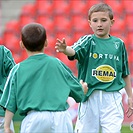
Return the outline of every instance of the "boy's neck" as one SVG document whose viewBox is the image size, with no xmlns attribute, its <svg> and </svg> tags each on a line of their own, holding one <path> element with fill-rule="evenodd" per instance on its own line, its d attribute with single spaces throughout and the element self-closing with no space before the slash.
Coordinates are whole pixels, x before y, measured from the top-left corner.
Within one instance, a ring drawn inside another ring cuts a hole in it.
<svg viewBox="0 0 133 133">
<path fill-rule="evenodd" d="M 107 39 L 110 38 L 110 35 L 104 36 L 106 37 L 101 37 L 94 34 L 97 38 L 103 39 Z"/>
<path fill-rule="evenodd" d="M 35 52 L 27 51 L 28 57 L 39 54 L 44 54 L 44 51 L 37 51 Z"/>
</svg>

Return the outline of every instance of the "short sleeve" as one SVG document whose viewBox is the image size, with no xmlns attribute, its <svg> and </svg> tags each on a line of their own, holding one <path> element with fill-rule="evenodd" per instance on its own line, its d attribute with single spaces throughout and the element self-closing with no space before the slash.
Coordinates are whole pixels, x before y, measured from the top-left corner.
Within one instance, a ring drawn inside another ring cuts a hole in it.
<svg viewBox="0 0 133 133">
<path fill-rule="evenodd" d="M 124 77 L 130 74 L 129 70 L 128 61 L 128 56 L 126 48 L 124 43 L 123 42 L 122 53 L 123 60 L 122 63 L 122 68 L 123 70 L 122 77 Z"/>
</svg>

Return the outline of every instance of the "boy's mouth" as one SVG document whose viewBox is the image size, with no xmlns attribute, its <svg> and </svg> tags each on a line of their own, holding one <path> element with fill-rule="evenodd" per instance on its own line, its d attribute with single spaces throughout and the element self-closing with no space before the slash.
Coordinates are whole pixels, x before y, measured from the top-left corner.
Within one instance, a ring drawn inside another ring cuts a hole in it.
<svg viewBox="0 0 133 133">
<path fill-rule="evenodd" d="M 102 32 L 104 30 L 102 29 L 97 29 L 97 31 Z"/>
</svg>

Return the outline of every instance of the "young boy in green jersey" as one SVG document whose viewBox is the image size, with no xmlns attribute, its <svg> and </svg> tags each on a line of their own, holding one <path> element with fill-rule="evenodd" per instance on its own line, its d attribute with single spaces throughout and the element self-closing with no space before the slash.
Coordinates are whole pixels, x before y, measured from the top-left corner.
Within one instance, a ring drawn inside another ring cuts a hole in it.
<svg viewBox="0 0 133 133">
<path fill-rule="evenodd" d="M 27 116 L 23 119 L 21 126 L 20 133 L 55 133 L 59 132 L 63 133 L 64 131 L 67 133 L 73 133 L 73 129 L 72 122 L 70 115 L 67 109 L 68 109 L 69 105 L 68 106 L 67 100 L 69 96 L 75 99 L 76 102 L 81 102 L 84 96 L 87 91 L 87 84 L 81 81 L 80 84 L 78 79 L 72 74 L 71 70 L 58 59 L 48 55 L 44 54 L 44 48 L 47 47 L 47 41 L 46 32 L 44 28 L 41 24 L 35 23 L 30 23 L 23 27 L 21 33 L 21 39 L 20 43 L 21 47 L 25 49 L 28 55 L 28 58 L 14 66 L 10 73 L 6 83 L 2 97 L 0 103 L 0 105 L 6 108 L 5 121 L 4 127 L 6 132 L 12 132 L 9 126 L 12 118 L 16 111 L 18 110 L 19 114 L 23 116 Z M 82 85 L 84 89 L 84 93 L 82 89 Z"/>
<path fill-rule="evenodd" d="M 132 89 L 129 70 L 128 65 L 127 52 L 123 41 L 116 37 L 110 35 L 110 29 L 114 22 L 113 14 L 111 7 L 104 3 L 100 3 L 91 7 L 88 13 L 88 18 L 89 24 L 95 34 L 90 35 L 86 35 L 82 37 L 76 42 L 71 46 L 68 47 L 64 37 L 62 40 L 58 39 L 57 40 L 55 48 L 56 48 L 57 52 L 61 52 L 67 55 L 70 60 L 78 59 L 78 78 L 81 79 L 88 84 L 88 91 L 84 100 L 80 105 L 79 114 L 76 124 L 75 131 L 77 133 L 84 133 L 82 132 L 91 133 L 97 133 L 101 130 L 104 133 L 120 133 L 122 123 L 124 118 L 124 114 L 122 106 L 122 96 L 119 91 L 123 88 L 125 88 L 128 98 L 128 104 L 127 117 L 129 117 L 133 114 Z"/>
<path fill-rule="evenodd" d="M 0 45 L 0 99 L 1 97 L 3 92 L 4 86 L 10 71 L 13 67 L 15 64 L 15 62 L 12 55 L 11 51 L 3 45 Z M 4 133 L 4 124 L 5 118 L 4 120 L 5 113 L 4 109 L 0 106 L 0 133 Z M 14 132 L 13 122 L 11 124 L 11 128 Z"/>
</svg>

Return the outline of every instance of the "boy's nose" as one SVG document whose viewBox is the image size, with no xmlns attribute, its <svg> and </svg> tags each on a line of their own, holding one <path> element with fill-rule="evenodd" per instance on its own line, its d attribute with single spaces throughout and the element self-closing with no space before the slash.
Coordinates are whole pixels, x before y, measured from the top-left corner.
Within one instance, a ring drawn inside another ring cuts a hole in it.
<svg viewBox="0 0 133 133">
<path fill-rule="evenodd" d="M 101 28 L 102 24 L 101 21 L 98 21 L 98 26 L 100 26 Z"/>
</svg>

